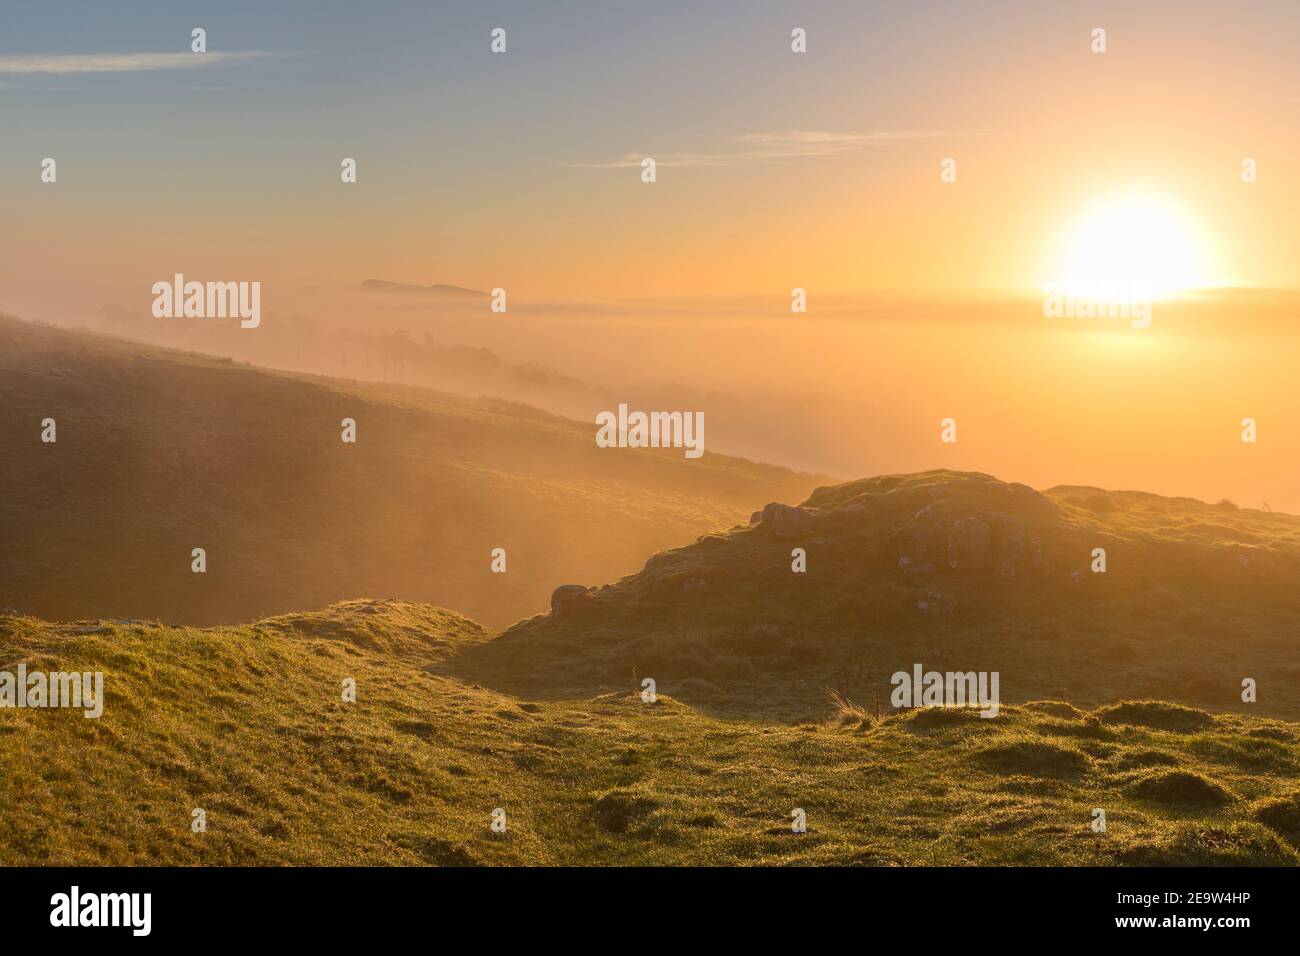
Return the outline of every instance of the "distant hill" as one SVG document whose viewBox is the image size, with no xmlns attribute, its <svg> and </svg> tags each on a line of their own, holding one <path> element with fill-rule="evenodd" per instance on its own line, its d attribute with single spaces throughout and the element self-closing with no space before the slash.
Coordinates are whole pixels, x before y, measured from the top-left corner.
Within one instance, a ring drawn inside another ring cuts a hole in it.
<svg viewBox="0 0 1300 956">
<path fill-rule="evenodd" d="M 475 397 L 488 396 L 530 404 L 567 417 L 587 419 L 601 409 L 616 406 L 619 400 L 647 400 L 643 389 L 634 394 L 596 391 L 579 380 L 534 363 L 509 364 L 487 348 L 441 343 L 426 332 L 413 335 L 409 330 L 363 331 L 337 328 L 299 314 L 265 313 L 256 334 L 250 335 L 234 321 L 183 322 L 113 305 L 100 308 L 92 330 L 160 346 L 198 352 L 280 370 L 398 384 L 421 386 Z M 699 407 L 674 395 L 669 407 Z"/>
<path fill-rule="evenodd" d="M 455 299 L 460 300 L 490 298 L 490 293 L 444 284 L 434 284 L 425 286 L 375 279 L 365 279 L 360 286 L 363 291 L 381 293 L 423 296 L 433 298 Z"/>
<path fill-rule="evenodd" d="M 436 602 L 498 628 L 544 608 L 557 583 L 610 580 L 637 567 L 647 553 L 687 542 L 709 529 L 730 524 L 772 497 L 807 494 L 816 480 L 778 468 L 712 454 L 688 462 L 680 451 L 601 449 L 594 442 L 595 427 L 501 400 L 474 400 L 421 389 L 267 372 L 246 365 L 0 318 L 0 541 L 0 604 L 53 619 L 87 617 L 156 618 L 175 623 L 237 622 L 368 593 Z M 342 443 L 340 421 L 357 421 L 358 443 Z M 207 572 L 191 572 L 191 550 L 207 549 Z M 492 549 L 506 549 L 507 572 L 490 572 Z M 41 421 L 57 421 L 57 443 L 41 443 Z"/>
<path fill-rule="evenodd" d="M 625 685 L 632 673 L 654 677 L 663 691 L 697 706 L 729 712 L 782 713 L 794 718 L 823 708 L 828 687 L 859 703 L 888 700 L 890 675 L 919 663 L 938 670 L 1000 671 L 1003 699 L 1063 698 L 1087 707 L 1135 695 L 1300 719 L 1300 517 L 1139 493 L 1064 486 L 1041 492 L 979 474 L 937 471 L 875 478 L 817 489 L 800 508 L 772 504 L 745 524 L 650 558 L 640 572 L 596 589 L 569 588 L 555 595 L 552 612 L 520 623 L 489 644 L 465 650 L 455 672 L 517 693 L 575 697 Z M 1257 681 L 1258 703 L 1241 703 L 1242 679 Z M 792 572 L 793 548 L 806 551 L 807 572 Z M 1106 550 L 1106 572 L 1093 573 L 1094 548 Z"/>
</svg>

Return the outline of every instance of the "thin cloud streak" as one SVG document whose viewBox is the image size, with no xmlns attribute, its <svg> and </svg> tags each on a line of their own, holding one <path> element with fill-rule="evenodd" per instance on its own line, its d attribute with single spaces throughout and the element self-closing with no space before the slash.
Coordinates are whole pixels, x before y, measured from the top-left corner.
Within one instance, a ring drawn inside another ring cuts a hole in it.
<svg viewBox="0 0 1300 956">
<path fill-rule="evenodd" d="M 53 54 L 0 56 L 0 75 L 60 75 L 113 72 L 139 72 L 190 68 L 251 60 L 275 55 L 267 51 L 191 53 Z"/>
<path fill-rule="evenodd" d="M 772 160 L 840 155 L 878 146 L 890 146 L 903 142 L 970 135 L 985 131 L 975 130 L 921 130 L 875 131 L 860 133 L 841 133 L 821 131 L 787 130 L 750 133 L 734 138 L 743 147 L 728 153 L 706 153 L 626 154 L 615 161 L 565 164 L 572 168 L 619 168 L 638 167 L 644 158 L 653 156 L 658 167 L 719 167 L 736 166 Z"/>
<path fill-rule="evenodd" d="M 739 165 L 743 157 L 736 155 L 719 155 L 680 153 L 633 154 L 629 153 L 616 160 L 605 162 L 564 164 L 569 168 L 615 169 L 619 168 L 640 167 L 644 158 L 654 158 L 658 167 L 719 167 Z"/>
</svg>

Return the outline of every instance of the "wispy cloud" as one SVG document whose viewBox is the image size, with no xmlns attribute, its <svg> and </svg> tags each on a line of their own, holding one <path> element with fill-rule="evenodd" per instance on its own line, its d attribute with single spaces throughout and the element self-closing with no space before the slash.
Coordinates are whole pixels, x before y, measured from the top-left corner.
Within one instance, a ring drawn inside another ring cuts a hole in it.
<svg viewBox="0 0 1300 956">
<path fill-rule="evenodd" d="M 731 141 L 737 145 L 727 151 L 716 153 L 650 153 L 628 154 L 611 161 L 567 164 L 576 168 L 615 168 L 638 167 L 646 156 L 653 156 L 658 166 L 671 167 L 724 167 L 778 160 L 839 155 L 873 147 L 889 146 L 908 141 L 947 138 L 981 132 L 977 130 L 923 130 L 880 130 L 856 133 L 796 130 L 757 132 L 736 137 Z"/>
<path fill-rule="evenodd" d="M 746 134 L 737 141 L 748 145 L 747 155 L 759 157 L 790 157 L 834 155 L 874 146 L 879 146 L 914 140 L 947 138 L 958 135 L 965 135 L 972 131 L 923 130 L 875 131 L 860 133 L 841 133 L 814 131 L 789 130 Z"/>
<path fill-rule="evenodd" d="M 732 155 L 722 155 L 683 153 L 657 153 L 627 154 L 612 161 L 584 163 L 572 163 L 564 165 L 573 168 L 617 168 L 640 167 L 644 158 L 652 155 L 658 166 L 668 167 L 705 166 L 733 166 L 739 164 L 739 157 Z"/>
<path fill-rule="evenodd" d="M 242 51 L 244 52 L 85 54 L 0 55 L 0 75 L 58 75 L 112 72 L 135 72 L 194 68 L 255 59 L 275 55 L 267 51 Z"/>
</svg>

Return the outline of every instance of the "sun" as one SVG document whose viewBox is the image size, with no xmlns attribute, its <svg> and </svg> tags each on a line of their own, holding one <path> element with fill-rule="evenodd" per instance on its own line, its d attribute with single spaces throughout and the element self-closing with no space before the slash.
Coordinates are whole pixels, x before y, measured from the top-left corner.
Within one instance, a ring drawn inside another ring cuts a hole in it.
<svg viewBox="0 0 1300 956">
<path fill-rule="evenodd" d="M 1193 219 L 1177 205 L 1155 195 L 1127 194 L 1091 203 L 1085 207 L 1065 231 L 1063 262 L 1065 286 L 1076 289 L 1139 290 L 1153 297 L 1169 297 L 1214 284 L 1208 271 L 1208 254 L 1203 234 Z"/>
</svg>

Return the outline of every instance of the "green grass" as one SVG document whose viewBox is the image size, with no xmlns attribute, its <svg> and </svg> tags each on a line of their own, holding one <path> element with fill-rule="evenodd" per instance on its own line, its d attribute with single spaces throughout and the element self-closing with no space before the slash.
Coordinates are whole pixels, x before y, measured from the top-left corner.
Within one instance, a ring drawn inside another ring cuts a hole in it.
<svg viewBox="0 0 1300 956">
<path fill-rule="evenodd" d="M 463 618 L 425 605 L 362 601 L 239 627 L 204 629 L 108 624 L 96 634 L 26 618 L 0 618 L 0 668 L 105 670 L 107 707 L 98 721 L 68 711 L 0 710 L 0 864 L 858 864 L 885 865 L 1209 863 L 1295 864 L 1299 789 L 1294 724 L 1235 714 L 1212 714 L 1198 733 L 1140 722 L 1113 724 L 1057 700 L 1005 706 L 995 719 L 947 709 L 871 715 L 844 698 L 797 723 L 710 716 L 666 695 L 646 705 L 629 688 L 585 699 L 529 700 L 456 679 L 444 673 L 459 651 L 489 642 L 490 634 Z M 794 807 L 807 811 L 808 833 L 789 832 Z M 189 832 L 193 808 L 207 810 L 207 833 Z M 357 703 L 339 700 L 344 677 L 357 680 Z M 507 810 L 507 833 L 490 830 L 491 811 Z M 1089 828 L 1094 806 L 1106 809 L 1107 832 Z M 1280 748 L 1267 763 L 1252 759 L 1262 744 Z M 1126 713 L 1159 711 L 1158 702 L 1135 702 Z"/>
</svg>

